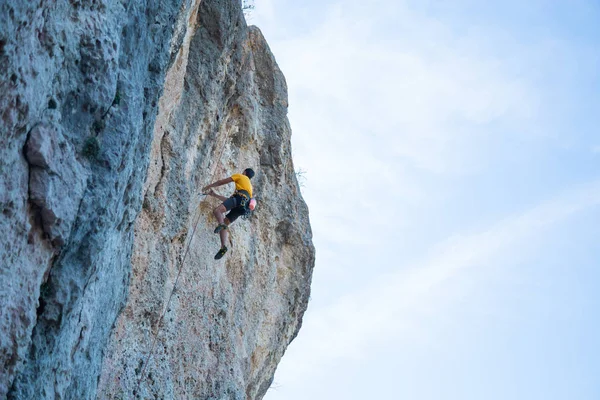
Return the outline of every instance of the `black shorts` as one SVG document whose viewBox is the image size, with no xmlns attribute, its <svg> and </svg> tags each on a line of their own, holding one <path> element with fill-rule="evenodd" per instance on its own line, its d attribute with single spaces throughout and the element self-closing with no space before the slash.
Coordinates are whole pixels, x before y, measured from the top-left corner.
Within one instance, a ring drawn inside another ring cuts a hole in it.
<svg viewBox="0 0 600 400">
<path fill-rule="evenodd" d="M 234 222 L 238 218 L 246 213 L 246 209 L 243 204 L 245 199 L 241 196 L 235 195 L 229 198 L 223 202 L 223 204 L 228 212 L 225 217 L 229 220 L 230 223 Z"/>
</svg>

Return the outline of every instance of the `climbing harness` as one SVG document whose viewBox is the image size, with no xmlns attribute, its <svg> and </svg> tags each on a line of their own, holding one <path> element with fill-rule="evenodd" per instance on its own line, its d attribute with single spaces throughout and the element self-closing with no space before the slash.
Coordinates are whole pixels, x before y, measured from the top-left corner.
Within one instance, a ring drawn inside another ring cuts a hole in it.
<svg viewBox="0 0 600 400">
<path fill-rule="evenodd" d="M 240 206 L 246 208 L 247 205 L 250 200 L 250 196 L 248 192 L 245 190 L 238 190 L 234 192 L 233 196 L 239 197 L 240 201 Z"/>
<path fill-rule="evenodd" d="M 233 195 L 240 199 L 240 203 L 239 207 L 241 207 L 245 210 L 241 217 L 246 220 L 250 218 L 256 206 L 257 202 L 255 198 L 251 198 L 248 192 L 244 190 L 236 190 Z"/>
<path fill-rule="evenodd" d="M 251 198 L 247 203 L 244 208 L 244 212 L 241 216 L 244 220 L 248 220 L 253 214 L 254 211 L 257 204 L 257 200 L 255 198 Z"/>
</svg>

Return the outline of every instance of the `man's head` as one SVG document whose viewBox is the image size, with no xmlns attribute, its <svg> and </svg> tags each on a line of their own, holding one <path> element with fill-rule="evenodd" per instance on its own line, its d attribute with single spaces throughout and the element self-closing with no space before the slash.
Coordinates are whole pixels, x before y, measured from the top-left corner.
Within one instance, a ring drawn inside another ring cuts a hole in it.
<svg viewBox="0 0 600 400">
<path fill-rule="evenodd" d="M 247 176 L 249 179 L 253 179 L 252 178 L 255 174 L 254 170 L 250 168 L 248 168 L 244 170 L 243 174 Z"/>
</svg>

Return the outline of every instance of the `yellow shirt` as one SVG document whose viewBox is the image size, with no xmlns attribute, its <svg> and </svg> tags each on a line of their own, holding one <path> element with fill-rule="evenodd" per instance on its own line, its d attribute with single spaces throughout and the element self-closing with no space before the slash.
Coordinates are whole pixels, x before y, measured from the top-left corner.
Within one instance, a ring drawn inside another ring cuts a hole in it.
<svg viewBox="0 0 600 400">
<path fill-rule="evenodd" d="M 250 180 L 246 175 L 240 174 L 235 174 L 231 176 L 235 184 L 235 189 L 236 191 L 240 190 L 244 190 L 248 192 L 251 198 L 252 196 L 252 186 Z"/>
</svg>

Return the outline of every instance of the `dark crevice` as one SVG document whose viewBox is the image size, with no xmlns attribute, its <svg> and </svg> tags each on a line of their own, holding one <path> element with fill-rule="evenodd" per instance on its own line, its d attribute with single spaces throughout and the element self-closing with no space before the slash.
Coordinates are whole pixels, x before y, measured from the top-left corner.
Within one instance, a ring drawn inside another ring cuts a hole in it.
<svg viewBox="0 0 600 400">
<path fill-rule="evenodd" d="M 168 141 L 169 131 L 165 131 L 161 139 L 160 148 L 160 159 L 162 164 L 161 169 L 160 176 L 154 191 L 154 197 L 157 197 L 157 194 L 164 185 L 164 182 L 167 171 L 166 160 L 166 155 L 171 152 L 170 150 L 170 146 Z"/>
</svg>

